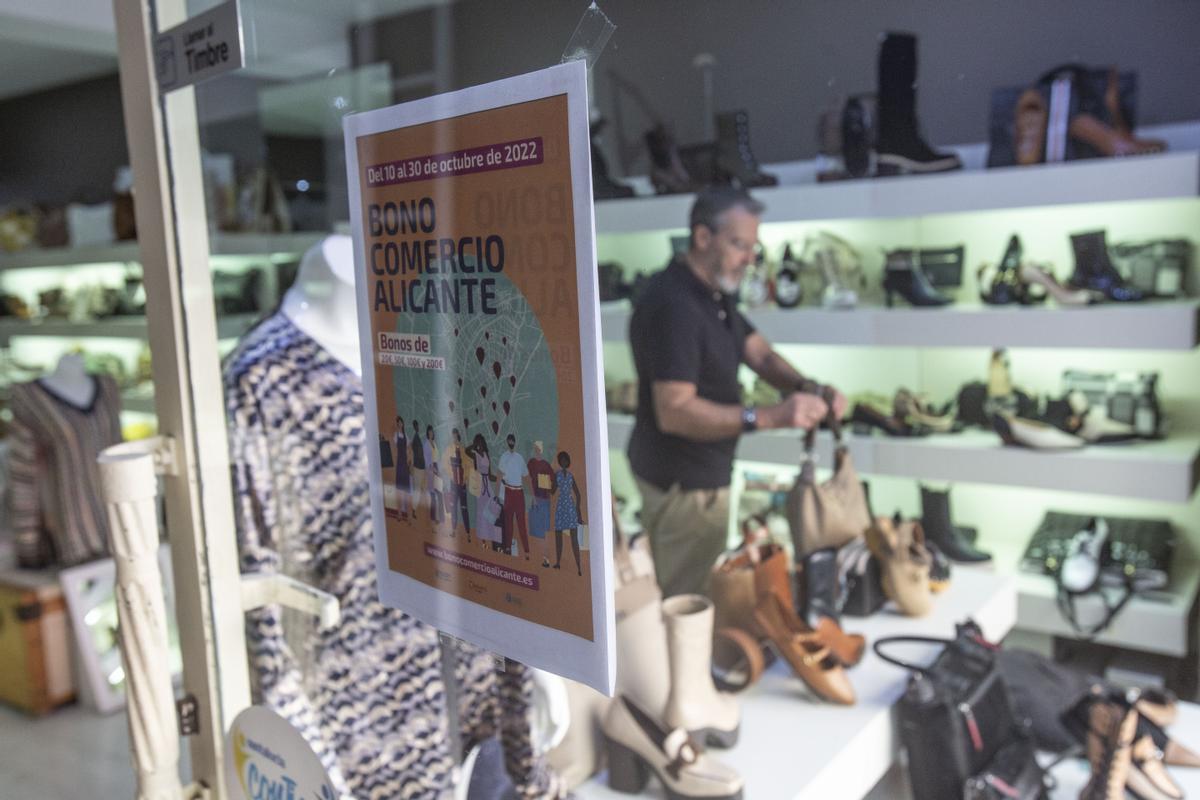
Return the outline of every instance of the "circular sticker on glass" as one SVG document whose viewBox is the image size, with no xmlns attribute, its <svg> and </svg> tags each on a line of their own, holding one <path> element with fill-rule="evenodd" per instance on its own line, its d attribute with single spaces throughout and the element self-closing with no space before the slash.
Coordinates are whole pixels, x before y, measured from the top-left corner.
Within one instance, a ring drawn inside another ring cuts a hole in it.
<svg viewBox="0 0 1200 800">
<path fill-rule="evenodd" d="M 320 761 L 298 731 L 274 711 L 262 706 L 250 706 L 236 717 L 225 740 L 226 774 L 226 788 L 229 796 L 235 800 L 337 800 L 337 795 Z"/>
</svg>

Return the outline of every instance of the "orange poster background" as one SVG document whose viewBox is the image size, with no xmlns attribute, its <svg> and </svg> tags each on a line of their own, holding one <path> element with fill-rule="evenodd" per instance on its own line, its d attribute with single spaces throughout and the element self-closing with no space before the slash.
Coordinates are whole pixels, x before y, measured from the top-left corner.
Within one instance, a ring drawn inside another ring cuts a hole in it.
<svg viewBox="0 0 1200 800">
<path fill-rule="evenodd" d="M 361 137 L 356 140 L 364 226 L 370 205 L 432 198 L 437 211 L 434 231 L 375 236 L 364 230 L 368 267 L 358 291 L 368 292 L 379 431 L 390 437 L 398 410 L 393 385 L 393 367 L 378 363 L 378 333 L 396 331 L 399 314 L 375 308 L 376 276 L 370 270 L 372 243 L 499 235 L 505 241 L 506 263 L 503 273 L 523 295 L 542 328 L 557 377 L 558 436 L 547 440 L 544 457 L 556 471 L 555 450 L 571 453 L 571 468 L 583 499 L 578 508 L 587 523 L 589 480 L 585 458 L 582 355 L 578 321 L 578 288 L 566 94 Z M 589 550 L 582 551 L 582 576 L 577 575 L 569 539 L 563 536 L 562 569 L 544 568 L 536 543 L 533 559 L 488 551 L 476 539 L 468 544 L 460 528 L 453 537 L 435 529 L 425 513 L 416 520 L 385 516 L 390 569 L 497 611 L 593 640 Z M 540 164 L 371 188 L 365 173 L 371 165 L 530 138 L 542 137 L 545 160 Z M 485 562 L 537 576 L 537 591 L 452 565 L 425 554 L 429 544 Z M 494 475 L 505 446 L 502 438 L 487 435 Z M 551 562 L 555 559 L 553 533 L 556 497 L 550 500 L 551 530 L 547 535 Z M 538 386 L 522 386 L 524 402 L 538 402 Z M 443 454 L 451 439 L 448 430 L 438 435 L 438 448 Z M 432 356 L 446 356 L 448 343 L 434 341 Z M 390 484 L 394 471 L 384 468 L 383 484 Z M 468 495 L 473 527 L 476 497 Z M 422 277 L 409 274 L 394 276 L 398 281 Z M 519 442 L 518 449 L 527 460 L 530 454 Z"/>
</svg>

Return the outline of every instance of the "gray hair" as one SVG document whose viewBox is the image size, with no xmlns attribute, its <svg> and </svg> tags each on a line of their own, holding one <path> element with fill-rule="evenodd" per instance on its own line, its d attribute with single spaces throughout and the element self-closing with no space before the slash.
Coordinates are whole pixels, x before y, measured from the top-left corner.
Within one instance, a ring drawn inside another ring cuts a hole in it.
<svg viewBox="0 0 1200 800">
<path fill-rule="evenodd" d="M 706 227 L 713 231 L 718 230 L 720 217 L 732 208 L 739 208 L 759 218 L 765 210 L 765 205 L 751 196 L 745 189 L 727 186 L 713 186 L 705 189 L 698 193 L 691 208 L 689 220 L 689 243 L 691 233 L 697 225 Z"/>
</svg>

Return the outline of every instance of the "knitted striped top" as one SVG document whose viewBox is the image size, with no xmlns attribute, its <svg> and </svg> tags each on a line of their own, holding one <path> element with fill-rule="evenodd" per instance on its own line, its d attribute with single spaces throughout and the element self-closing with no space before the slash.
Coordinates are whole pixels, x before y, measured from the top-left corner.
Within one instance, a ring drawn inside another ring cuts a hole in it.
<svg viewBox="0 0 1200 800">
<path fill-rule="evenodd" d="M 121 441 L 119 391 L 115 381 L 106 375 L 93 377 L 97 386 L 91 404 L 82 408 L 57 395 L 40 381 L 13 386 L 10 403 L 14 419 L 11 431 L 8 498 L 10 525 L 16 541 L 18 560 L 25 566 L 42 566 L 55 561 L 67 567 L 108 555 L 109 529 L 105 508 L 100 496 L 97 457 L 104 448 Z"/>
</svg>

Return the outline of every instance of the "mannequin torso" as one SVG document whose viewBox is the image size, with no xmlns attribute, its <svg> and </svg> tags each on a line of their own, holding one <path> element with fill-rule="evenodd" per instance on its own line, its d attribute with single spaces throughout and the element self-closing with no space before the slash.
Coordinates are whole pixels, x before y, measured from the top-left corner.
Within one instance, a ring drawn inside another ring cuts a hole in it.
<svg viewBox="0 0 1200 800">
<path fill-rule="evenodd" d="M 281 304 L 281 312 L 298 327 L 357 375 L 361 375 L 356 299 L 354 292 L 354 267 L 351 237 L 334 233 L 309 249 L 303 256 L 295 284 L 286 293 Z"/>
<path fill-rule="evenodd" d="M 79 408 L 85 409 L 91 406 L 98 388 L 95 379 L 87 373 L 82 356 L 69 353 L 62 356 L 53 371 L 40 379 L 42 386 L 58 397 Z"/>
</svg>

